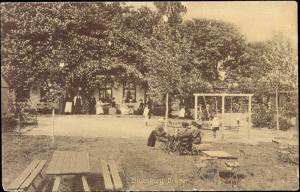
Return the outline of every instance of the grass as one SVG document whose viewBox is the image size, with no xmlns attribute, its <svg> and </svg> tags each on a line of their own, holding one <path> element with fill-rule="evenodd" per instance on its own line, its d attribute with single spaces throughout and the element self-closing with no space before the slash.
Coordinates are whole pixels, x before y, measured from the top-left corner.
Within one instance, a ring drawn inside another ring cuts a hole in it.
<svg viewBox="0 0 300 192">
<path fill-rule="evenodd" d="M 2 134 L 2 183 L 4 187 L 19 175 L 34 158 L 50 160 L 54 150 L 88 151 L 90 156 L 91 174 L 87 178 L 91 190 L 96 191 L 103 190 L 103 179 L 101 175 L 100 159 L 114 159 L 120 172 L 121 178 L 125 185 L 125 189 L 132 190 L 220 190 L 233 190 L 230 185 L 223 182 L 217 186 L 213 181 L 200 179 L 194 165 L 197 161 L 197 156 L 180 156 L 173 154 L 167 154 L 161 151 L 146 147 L 146 140 L 141 139 L 93 138 L 69 137 L 57 136 L 55 141 L 55 145 L 51 147 L 51 137 L 45 136 L 19 136 L 7 134 Z M 260 143 L 256 145 L 237 143 L 224 143 L 220 144 L 212 143 L 213 150 L 223 150 L 239 157 L 239 162 L 241 166 L 241 171 L 244 175 L 239 184 L 237 190 L 294 190 L 298 189 L 297 167 L 277 161 L 274 144 L 270 143 Z M 70 176 L 63 179 L 61 186 L 61 191 L 82 191 L 80 178 Z M 50 191 L 53 184 L 53 178 L 45 176 L 45 179 L 41 182 L 37 180 L 39 184 L 39 191 Z M 239 156 L 239 149 L 243 149 L 247 153 L 247 157 L 243 157 Z"/>
</svg>

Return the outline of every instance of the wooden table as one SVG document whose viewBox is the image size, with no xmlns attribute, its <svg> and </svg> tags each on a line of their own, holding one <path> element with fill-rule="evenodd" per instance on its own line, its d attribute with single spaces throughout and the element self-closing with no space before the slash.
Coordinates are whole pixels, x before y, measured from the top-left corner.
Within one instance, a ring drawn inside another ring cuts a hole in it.
<svg viewBox="0 0 300 192">
<path fill-rule="evenodd" d="M 238 158 L 224 151 L 203 151 L 201 152 L 209 157 L 219 160 L 217 167 L 217 183 L 221 182 L 220 181 L 220 172 L 231 172 L 232 174 L 230 178 L 231 182 L 231 186 L 233 183 L 233 177 L 235 177 L 236 183 L 237 186 L 238 179 L 237 174 L 239 170 L 239 164 L 236 162 L 231 163 L 229 162 L 225 162 L 225 163 L 223 166 L 221 162 L 223 160 L 237 160 Z M 224 165 L 226 165 L 226 168 L 224 168 Z"/>
<path fill-rule="evenodd" d="M 81 176 L 83 184 L 84 189 L 85 191 L 89 191 L 86 178 L 85 176 L 90 173 L 90 171 L 89 156 L 87 152 L 64 151 L 54 151 L 53 155 L 51 159 L 45 172 L 45 174 L 55 176 L 55 180 L 53 188 L 52 192 L 53 191 L 58 191 L 60 182 L 63 175 L 76 175 Z"/>
<path fill-rule="evenodd" d="M 238 158 L 224 151 L 203 151 L 201 152 L 207 155 L 207 156 L 219 159 L 238 159 Z"/>
</svg>

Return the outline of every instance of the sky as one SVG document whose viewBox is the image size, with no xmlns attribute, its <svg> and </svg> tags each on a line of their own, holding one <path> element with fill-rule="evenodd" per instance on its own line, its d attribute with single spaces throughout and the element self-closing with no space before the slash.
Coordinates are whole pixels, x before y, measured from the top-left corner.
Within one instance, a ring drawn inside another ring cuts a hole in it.
<svg viewBox="0 0 300 192">
<path fill-rule="evenodd" d="M 192 1 L 185 1 L 184 4 L 187 8 L 187 12 L 184 16 L 184 19 L 203 18 L 223 20 L 235 24 L 239 28 L 241 33 L 246 36 L 247 40 L 252 41 L 261 41 L 270 38 L 273 32 L 282 32 L 294 42 L 297 43 L 297 3 L 292 1 L 237 1 L 233 2 L 227 1 L 212 1 L 208 2 Z M 137 7 L 146 6 L 150 8 L 154 8 L 153 2 L 128 2 L 127 4 Z"/>
</svg>

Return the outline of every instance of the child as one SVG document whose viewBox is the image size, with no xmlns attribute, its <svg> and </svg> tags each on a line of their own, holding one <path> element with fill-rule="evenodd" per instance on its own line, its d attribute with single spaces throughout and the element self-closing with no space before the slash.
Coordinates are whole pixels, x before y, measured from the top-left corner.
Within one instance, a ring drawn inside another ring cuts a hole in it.
<svg viewBox="0 0 300 192">
<path fill-rule="evenodd" d="M 185 115 L 185 108 L 183 107 L 181 107 L 181 109 L 179 113 L 179 117 L 180 119 L 184 119 Z"/>
<path fill-rule="evenodd" d="M 213 137 L 216 138 L 216 131 L 219 130 L 219 122 L 217 114 L 213 117 L 212 124 Z"/>
<path fill-rule="evenodd" d="M 143 114 L 145 118 L 145 122 L 146 126 L 148 126 L 149 114 L 149 109 L 147 104 L 146 107 L 145 106 Z"/>
</svg>

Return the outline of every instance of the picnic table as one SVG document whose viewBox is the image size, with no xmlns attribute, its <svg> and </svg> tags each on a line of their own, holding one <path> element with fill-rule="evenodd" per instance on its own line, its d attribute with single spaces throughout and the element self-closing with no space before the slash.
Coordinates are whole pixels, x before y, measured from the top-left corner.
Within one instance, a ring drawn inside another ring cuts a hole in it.
<svg viewBox="0 0 300 192">
<path fill-rule="evenodd" d="M 201 152 L 208 156 L 211 157 L 219 159 L 238 159 L 238 158 L 224 151 L 205 151 Z"/>
<path fill-rule="evenodd" d="M 215 159 L 211 161 L 213 161 L 217 160 L 234 160 L 234 162 L 230 162 L 226 161 L 224 165 L 226 165 L 226 167 L 224 167 L 220 161 L 219 162 L 217 166 L 217 183 L 219 183 L 220 179 L 220 173 L 230 173 L 231 186 L 232 184 L 233 186 L 233 179 L 235 179 L 237 186 L 238 180 L 238 174 L 240 166 L 238 162 L 236 161 L 238 158 L 224 151 L 202 151 L 202 153 L 209 157 Z"/>
<path fill-rule="evenodd" d="M 84 191 L 90 191 L 87 183 L 86 176 L 86 175 L 90 173 L 90 171 L 89 156 L 87 152 L 64 151 L 63 151 L 54 151 L 53 155 L 51 159 L 45 172 L 46 176 L 47 175 L 55 176 L 55 179 L 52 191 L 58 191 L 59 189 L 60 182 L 62 178 L 62 176 L 69 175 L 76 175 L 81 176 L 81 177 L 83 184 Z"/>
</svg>

